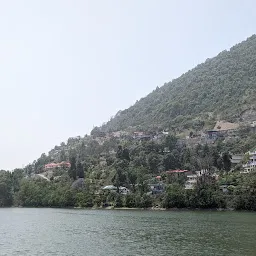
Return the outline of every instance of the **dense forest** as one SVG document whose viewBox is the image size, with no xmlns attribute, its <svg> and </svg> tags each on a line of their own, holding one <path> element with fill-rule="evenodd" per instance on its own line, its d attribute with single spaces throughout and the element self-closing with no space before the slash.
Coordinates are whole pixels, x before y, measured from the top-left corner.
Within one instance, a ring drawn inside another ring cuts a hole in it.
<svg viewBox="0 0 256 256">
<path fill-rule="evenodd" d="M 120 112 L 112 119 L 101 127 L 95 127 L 89 135 L 73 137 L 50 150 L 47 154 L 43 153 L 39 158 L 22 169 L 16 169 L 11 172 L 2 170 L 0 174 L 0 206 L 49 207 L 99 207 L 174 208 L 228 208 L 235 209 L 256 210 L 256 171 L 246 175 L 239 172 L 243 170 L 242 164 L 249 160 L 245 153 L 256 146 L 256 132 L 250 125 L 250 121 L 256 121 L 256 35 L 250 38 L 200 65 L 178 78 L 157 89 L 130 108 Z M 187 141 L 193 141 L 195 133 L 207 129 L 213 129 L 216 121 L 222 119 L 240 124 L 232 136 L 220 136 L 213 140 L 205 139 L 206 133 L 202 135 L 197 143 L 191 144 Z M 196 179 L 196 183 L 193 189 L 185 189 L 187 175 L 172 175 L 170 171 L 179 169 L 189 171 L 192 175 L 201 170 L 208 171 Z M 242 161 L 237 164 L 231 164 L 232 154 L 244 155 Z M 123 187 L 127 188 L 130 192 L 124 195 L 119 191 Z M 115 186 L 115 191 L 102 189 L 108 185 Z M 182 133 L 186 129 L 189 139 L 182 138 Z M 46 164 L 54 164 L 59 167 L 47 169 Z M 136 137 L 134 131 L 144 132 L 141 137 Z"/>
<path fill-rule="evenodd" d="M 211 129 L 214 121 L 221 119 L 232 121 L 242 120 L 244 111 L 253 109 L 256 116 L 256 102 L 255 98 L 256 90 L 256 35 L 253 35 L 245 41 L 234 46 L 229 51 L 225 50 L 212 59 L 208 59 L 203 63 L 172 81 L 165 84 L 137 102 L 130 108 L 118 112 L 114 118 L 102 126 L 102 131 L 112 131 L 123 130 L 133 126 L 139 129 L 147 130 L 151 128 L 174 129 L 181 131 L 185 129 L 193 129 L 206 127 Z"/>
<path fill-rule="evenodd" d="M 191 148 L 179 144 L 175 136 L 168 135 L 157 143 L 151 141 L 126 144 L 126 146 L 118 145 L 115 155 L 107 155 L 103 157 L 99 155 L 86 156 L 84 159 L 78 154 L 69 159 L 71 164 L 70 168 L 55 169 L 48 180 L 40 178 L 35 172 L 44 173 L 43 164 L 49 161 L 44 155 L 38 161 L 24 169 L 19 169 L 12 172 L 0 171 L 0 206 L 51 207 L 129 207 L 149 208 L 153 207 L 164 208 L 226 208 L 252 210 L 256 210 L 256 177 L 255 172 L 248 174 L 240 174 L 241 165 L 231 166 L 231 155 L 225 150 L 225 146 L 221 141 L 215 145 L 201 145 Z M 166 171 L 179 168 L 185 168 L 193 173 L 197 170 L 207 169 L 208 171 L 198 179 L 194 189 L 186 190 L 184 185 L 186 181 L 186 176 L 169 175 Z M 112 184 L 117 187 L 116 191 L 102 191 L 103 185 Z M 150 184 L 163 188 L 154 194 L 150 188 Z M 129 189 L 130 193 L 123 195 L 118 190 L 123 186 Z M 224 185 L 226 189 L 225 193 L 220 187 Z M 218 179 L 214 178 L 217 174 Z M 161 180 L 156 179 L 160 176 Z"/>
</svg>

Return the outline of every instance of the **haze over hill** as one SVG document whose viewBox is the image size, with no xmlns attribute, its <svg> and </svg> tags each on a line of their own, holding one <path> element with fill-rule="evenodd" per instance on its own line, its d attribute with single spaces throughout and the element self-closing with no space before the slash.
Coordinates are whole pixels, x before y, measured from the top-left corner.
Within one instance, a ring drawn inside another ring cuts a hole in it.
<svg viewBox="0 0 256 256">
<path fill-rule="evenodd" d="M 234 44 L 243 40 L 255 32 L 256 17 L 254 11 L 256 7 L 255 1 L 249 0 L 241 4 L 241 0 L 230 1 L 176 1 L 162 0 L 161 2 L 146 0 L 139 1 L 134 0 L 126 1 L 85 0 L 67 1 L 63 0 L 49 1 L 13 0 L 15 1 L 3 1 L 1 8 L 0 63 L 1 67 L 0 86 L 1 98 L 0 105 L 2 110 L 0 116 L 2 125 L 0 136 L 1 144 L 0 151 L 2 158 L 0 168 L 11 169 L 30 163 L 43 152 L 47 152 L 55 145 L 71 136 L 83 135 L 90 132 L 94 125 L 100 125 L 114 115 L 118 110 L 127 108 L 158 86 L 173 79 L 202 62 L 208 57 L 212 57 L 222 50 L 230 48 Z"/>
</svg>

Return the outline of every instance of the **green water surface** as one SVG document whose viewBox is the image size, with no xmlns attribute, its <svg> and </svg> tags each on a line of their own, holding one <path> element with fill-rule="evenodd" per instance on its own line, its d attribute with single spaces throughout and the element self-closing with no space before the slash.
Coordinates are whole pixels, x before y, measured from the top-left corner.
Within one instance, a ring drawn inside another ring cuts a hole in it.
<svg viewBox="0 0 256 256">
<path fill-rule="evenodd" d="M 225 212 L 203 211 L 168 211 L 92 210 L 16 208 L 2 208 L 0 212 L 0 255 L 10 256 L 15 255 L 19 256 L 42 255 L 73 255 L 80 256 L 84 255 L 93 256 L 110 255 L 114 256 L 151 255 L 189 255 L 216 256 L 220 255 L 227 256 L 256 256 L 256 213 L 250 212 Z"/>
</svg>

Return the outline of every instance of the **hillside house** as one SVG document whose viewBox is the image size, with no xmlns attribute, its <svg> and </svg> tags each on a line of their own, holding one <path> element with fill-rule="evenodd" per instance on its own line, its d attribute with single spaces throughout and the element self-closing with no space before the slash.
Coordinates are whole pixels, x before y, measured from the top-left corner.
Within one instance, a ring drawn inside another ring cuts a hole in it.
<svg viewBox="0 0 256 256">
<path fill-rule="evenodd" d="M 220 191 L 222 191 L 224 193 L 228 193 L 228 185 L 222 185 L 220 186 L 219 187 Z"/>
<path fill-rule="evenodd" d="M 243 154 L 234 154 L 236 155 L 232 155 L 231 163 L 235 165 L 241 163 L 243 159 Z"/>
<path fill-rule="evenodd" d="M 245 169 L 240 173 L 249 173 L 255 170 L 256 170 L 256 146 L 255 148 L 248 152 L 246 153 L 249 154 L 249 161 L 247 163 L 243 165 L 243 169 Z"/>
<path fill-rule="evenodd" d="M 178 170 L 170 170 L 166 171 L 166 174 L 171 175 L 184 175 L 188 172 L 190 171 L 186 170 L 182 170 L 176 169 Z"/>
<path fill-rule="evenodd" d="M 194 188 L 196 183 L 197 183 L 197 178 L 199 177 L 195 174 L 190 174 L 192 175 L 187 175 L 187 180 L 185 184 L 185 189 L 192 189 Z"/>
<path fill-rule="evenodd" d="M 120 187 L 119 189 L 119 193 L 125 195 L 129 194 L 130 192 L 130 190 L 128 188 L 124 187 Z"/>
<path fill-rule="evenodd" d="M 134 132 L 133 135 L 133 139 L 141 141 L 148 141 L 154 138 L 153 137 L 152 135 L 149 135 L 143 132 Z"/>
<path fill-rule="evenodd" d="M 236 134 L 237 129 L 239 128 L 239 124 L 235 123 L 233 123 L 222 121 L 217 121 L 213 129 L 206 132 L 207 136 L 207 139 L 214 140 L 220 137 L 231 136 L 235 136 Z"/>
<path fill-rule="evenodd" d="M 150 191 L 149 194 L 162 194 L 164 191 L 164 184 L 161 182 L 157 183 L 149 184 L 148 183 Z"/>
<path fill-rule="evenodd" d="M 217 121 L 213 130 L 220 131 L 220 132 L 233 130 L 237 130 L 239 128 L 239 124 L 235 123 L 233 123 L 222 121 Z"/>
<path fill-rule="evenodd" d="M 116 131 L 111 133 L 110 132 L 110 137 L 119 138 L 128 136 L 130 134 L 126 131 Z"/>
<path fill-rule="evenodd" d="M 148 187 L 150 192 L 147 193 L 149 194 L 159 194 L 163 193 L 164 189 L 164 184 L 162 180 L 162 178 L 159 174 L 158 176 L 152 177 L 151 179 L 147 180 Z"/>
<path fill-rule="evenodd" d="M 214 140 L 218 138 L 219 136 L 220 138 L 221 133 L 218 132 L 220 131 L 214 130 L 209 130 L 205 133 L 207 134 L 207 138 L 209 139 L 213 139 Z"/>
<path fill-rule="evenodd" d="M 251 128 L 252 132 L 255 132 L 256 134 L 256 121 L 253 121 L 251 124 Z"/>
<path fill-rule="evenodd" d="M 116 138 L 120 138 L 122 134 L 121 135 L 121 131 L 115 131 L 117 132 L 113 132 L 109 135 L 112 137 Z"/>
<path fill-rule="evenodd" d="M 195 186 L 199 177 L 203 176 L 203 175 L 208 173 L 208 170 L 204 169 L 203 169 L 199 171 L 194 172 L 196 173 L 194 174 L 187 174 L 186 178 L 187 178 L 185 185 L 185 189 L 194 189 Z"/>
<path fill-rule="evenodd" d="M 58 163 L 50 163 L 45 165 L 44 168 L 45 170 L 49 170 L 57 168 L 70 168 L 71 164 L 68 162 L 62 161 L 64 162 Z"/>
<path fill-rule="evenodd" d="M 117 187 L 113 185 L 108 185 L 104 187 L 103 186 L 102 190 L 107 190 L 113 192 L 117 192 Z M 128 188 L 121 186 L 119 188 L 119 193 L 125 195 L 129 194 L 130 192 L 130 190 Z"/>
<path fill-rule="evenodd" d="M 108 185 L 102 188 L 103 190 L 116 191 L 117 189 L 117 187 L 113 185 Z"/>
</svg>

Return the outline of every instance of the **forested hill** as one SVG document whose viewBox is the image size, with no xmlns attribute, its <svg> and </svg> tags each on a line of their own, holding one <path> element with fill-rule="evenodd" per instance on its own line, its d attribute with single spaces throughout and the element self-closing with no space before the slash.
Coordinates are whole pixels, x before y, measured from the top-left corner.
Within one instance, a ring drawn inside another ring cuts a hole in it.
<svg viewBox="0 0 256 256">
<path fill-rule="evenodd" d="M 108 206 L 150 208 L 148 207 L 181 208 L 226 208 L 256 210 L 256 171 L 246 174 L 242 164 L 248 162 L 251 154 L 244 154 L 250 150 L 255 151 L 256 139 L 255 123 L 256 117 L 256 35 L 252 37 L 198 66 L 175 80 L 157 89 L 128 109 L 120 112 L 111 121 L 99 128 L 95 126 L 90 135 L 74 137 L 53 148 L 48 154 L 44 154 L 23 169 L 17 169 L 12 172 L 0 171 L 0 207 L 14 205 L 21 206 L 68 207 L 104 207 Z M 214 136 L 200 131 L 208 128 L 213 129 L 231 129 L 230 133 L 218 133 Z M 187 171 L 197 176 L 192 184 L 187 184 Z M 237 162 L 231 162 L 232 155 L 236 155 Z M 127 192 L 122 195 L 120 188 Z M 224 120 L 236 123 L 223 122 Z"/>
<path fill-rule="evenodd" d="M 211 127 L 214 122 L 219 119 L 223 119 L 233 122 L 242 119 L 244 111 L 249 110 L 255 111 L 256 103 L 256 34 L 244 41 L 234 46 L 228 51 L 226 50 L 220 53 L 215 57 L 207 60 L 181 76 L 155 90 L 128 109 L 121 111 L 112 119 L 100 128 L 104 131 L 111 131 L 124 130 L 130 127 L 135 127 L 140 129 L 159 128 L 164 129 L 173 128 L 181 130 L 186 129 L 192 129 L 199 126 Z"/>
</svg>

